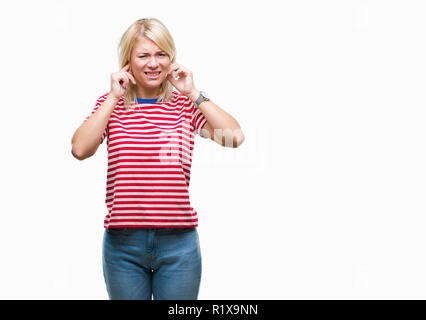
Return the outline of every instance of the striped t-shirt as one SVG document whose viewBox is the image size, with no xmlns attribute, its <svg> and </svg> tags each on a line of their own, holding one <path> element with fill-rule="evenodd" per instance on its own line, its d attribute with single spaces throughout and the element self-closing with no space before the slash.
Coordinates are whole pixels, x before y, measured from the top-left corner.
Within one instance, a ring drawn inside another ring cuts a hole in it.
<svg viewBox="0 0 426 320">
<path fill-rule="evenodd" d="M 100 140 L 101 144 L 107 136 L 108 163 L 106 189 L 106 205 L 108 212 L 104 220 L 104 227 L 108 229 L 112 227 L 158 227 L 162 228 L 185 227 L 198 227 L 198 220 L 197 213 L 190 204 L 189 187 L 191 166 L 195 135 L 199 133 L 207 120 L 201 112 L 188 97 L 173 90 L 172 97 L 168 102 L 143 101 L 139 100 L 135 110 L 126 110 L 123 105 L 123 97 L 118 101 Z M 104 101 L 108 95 L 107 93 L 98 99 L 96 104 L 91 113 L 84 121 L 88 119 Z"/>
</svg>

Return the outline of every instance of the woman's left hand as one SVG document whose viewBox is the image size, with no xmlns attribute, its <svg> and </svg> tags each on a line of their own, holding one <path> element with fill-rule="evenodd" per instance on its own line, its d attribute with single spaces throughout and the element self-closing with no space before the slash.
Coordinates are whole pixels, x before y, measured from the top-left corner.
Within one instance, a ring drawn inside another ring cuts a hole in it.
<svg viewBox="0 0 426 320">
<path fill-rule="evenodd" d="M 193 80 L 193 76 L 192 71 L 188 69 L 177 63 L 170 64 L 169 70 L 166 78 L 170 81 L 173 86 L 183 94 L 188 96 L 196 90 L 194 86 Z M 178 79 L 175 79 L 172 74 L 173 71 Z"/>
</svg>

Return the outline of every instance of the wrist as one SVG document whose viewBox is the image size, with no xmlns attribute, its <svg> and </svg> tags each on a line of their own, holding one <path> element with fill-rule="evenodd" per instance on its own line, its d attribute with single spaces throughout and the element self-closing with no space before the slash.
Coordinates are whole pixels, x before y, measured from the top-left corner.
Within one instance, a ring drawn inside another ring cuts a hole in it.
<svg viewBox="0 0 426 320">
<path fill-rule="evenodd" d="M 121 98 L 120 97 L 116 97 L 112 92 L 109 92 L 108 96 L 106 97 L 112 100 L 117 101 Z"/>
<path fill-rule="evenodd" d="M 188 96 L 189 99 L 193 102 L 195 102 L 198 98 L 200 95 L 200 91 L 196 89 L 193 89 L 189 95 Z"/>
</svg>

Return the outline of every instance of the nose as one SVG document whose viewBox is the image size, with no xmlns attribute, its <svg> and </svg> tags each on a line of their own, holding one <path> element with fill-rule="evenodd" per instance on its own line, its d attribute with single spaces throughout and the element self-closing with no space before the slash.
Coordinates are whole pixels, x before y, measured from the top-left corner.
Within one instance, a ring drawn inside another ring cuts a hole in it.
<svg viewBox="0 0 426 320">
<path fill-rule="evenodd" d="M 156 57 L 155 56 L 151 56 L 148 61 L 147 66 L 154 69 L 155 68 L 158 66 L 158 62 Z"/>
</svg>

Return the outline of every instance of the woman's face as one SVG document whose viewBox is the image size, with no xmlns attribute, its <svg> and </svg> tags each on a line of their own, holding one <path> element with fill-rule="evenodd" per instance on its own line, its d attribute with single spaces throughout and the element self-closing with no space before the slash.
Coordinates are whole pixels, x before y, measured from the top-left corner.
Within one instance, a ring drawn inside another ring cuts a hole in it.
<svg viewBox="0 0 426 320">
<path fill-rule="evenodd" d="M 166 78 L 171 62 L 169 56 L 163 51 L 151 40 L 145 37 L 141 37 L 136 43 L 131 54 L 131 59 L 130 70 L 139 86 L 150 88 L 158 88 Z"/>
</svg>

